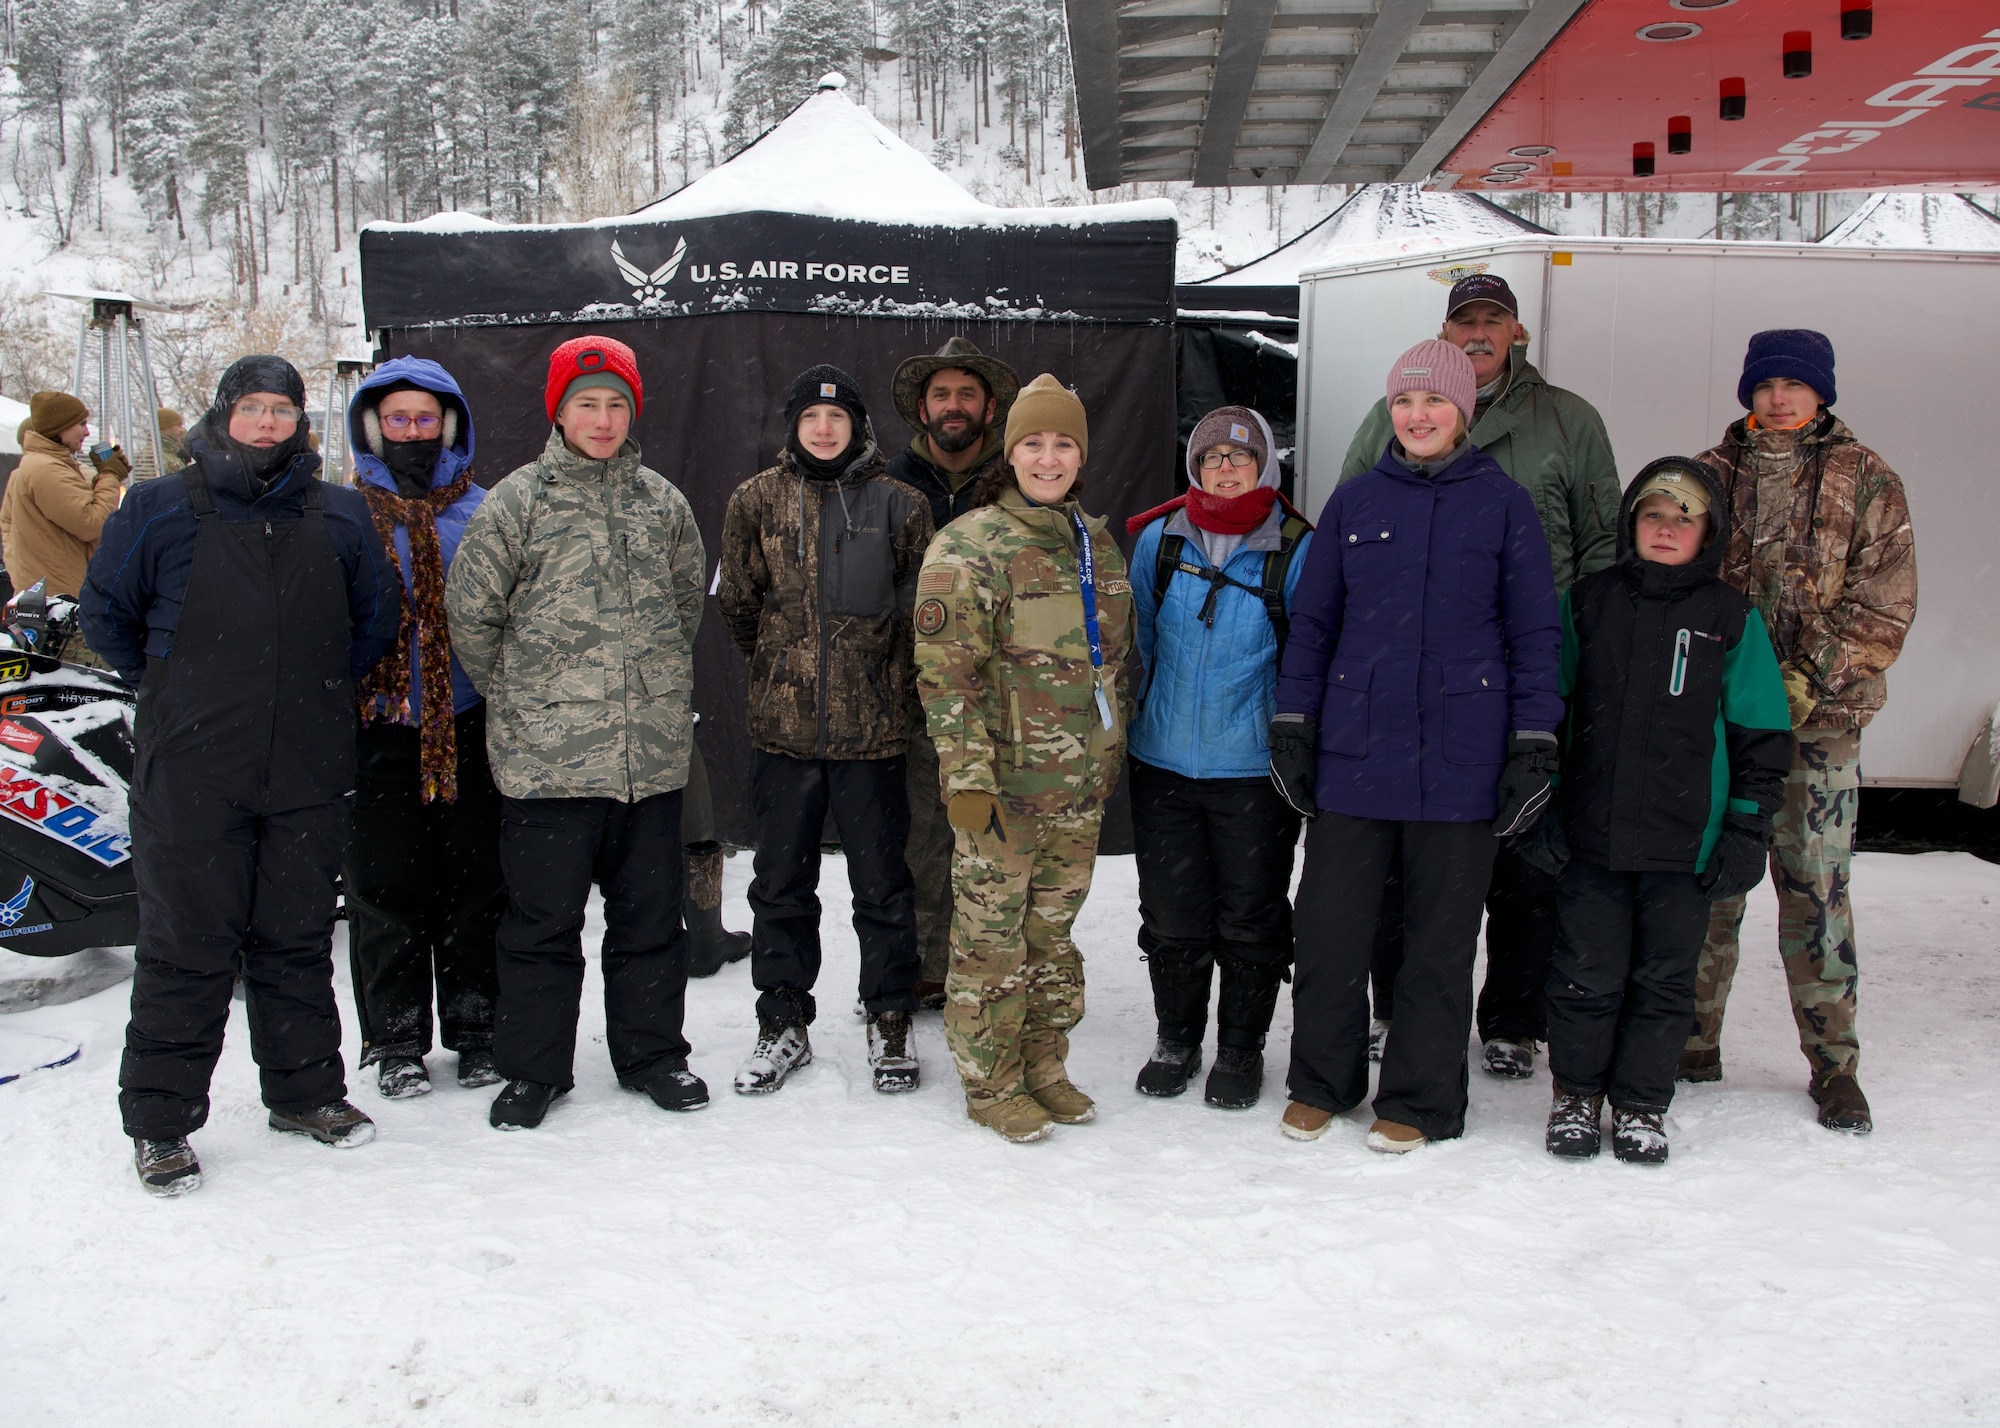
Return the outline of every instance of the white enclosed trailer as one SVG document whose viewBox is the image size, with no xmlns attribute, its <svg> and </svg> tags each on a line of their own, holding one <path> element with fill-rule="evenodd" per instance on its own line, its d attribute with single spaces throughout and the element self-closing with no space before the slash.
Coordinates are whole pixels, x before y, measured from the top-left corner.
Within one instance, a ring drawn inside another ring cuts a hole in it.
<svg viewBox="0 0 2000 1428">
<path fill-rule="evenodd" d="M 1529 356 L 1550 382 L 1582 394 L 1603 414 L 1624 480 L 1657 456 L 1704 451 L 1743 413 L 1735 393 L 1748 336 L 1768 328 L 1807 327 L 1826 332 L 1836 349 L 1840 417 L 1903 477 L 1912 513 L 1919 570 L 1919 612 L 1902 655 L 1889 674 L 1889 704 L 1870 726 L 1863 753 L 1866 783 L 1908 787 L 1956 786 L 1975 739 L 1984 750 L 2000 687 L 2000 473 L 1989 431 L 2000 404 L 2000 253 L 1828 248 L 1809 245 L 1530 236 L 1482 245 L 1352 262 L 1302 274 L 1297 471 L 1304 510 L 1315 515 L 1333 487 L 1352 437 L 1400 351 L 1439 330 L 1449 283 L 1473 272 L 1493 272 L 1510 282 L 1530 334 Z"/>
</svg>

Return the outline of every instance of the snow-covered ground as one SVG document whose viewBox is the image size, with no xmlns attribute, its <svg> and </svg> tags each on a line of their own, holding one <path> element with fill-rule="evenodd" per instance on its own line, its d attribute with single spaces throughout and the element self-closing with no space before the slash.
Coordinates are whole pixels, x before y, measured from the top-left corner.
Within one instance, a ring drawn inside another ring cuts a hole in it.
<svg viewBox="0 0 2000 1428">
<path fill-rule="evenodd" d="M 483 1120 L 490 1093 L 459 1090 L 441 1053 L 429 1099 L 387 1104 L 357 1078 L 355 1097 L 381 1124 L 376 1144 L 343 1154 L 267 1131 L 237 1007 L 200 1148 L 208 1184 L 190 1199 L 154 1202 L 134 1184 L 113 1098 L 126 988 L 5 1018 L 1 1026 L 79 1038 L 81 1059 L 0 1088 L 0 1423 L 27 1425 L 424 1424 L 1725 1424 L 1932 1425 L 1999 1421 L 1999 1018 L 1993 1009 L 2000 869 L 1956 853 L 1857 860 L 1866 1076 L 1880 1128 L 1864 1140 L 1831 1135 L 1814 1125 L 1774 949 L 1774 904 L 1756 895 L 1726 1041 L 1727 1082 L 1681 1090 L 1667 1168 L 1555 1163 L 1539 1149 L 1549 1081 L 1502 1085 L 1474 1072 L 1469 1135 L 1397 1161 L 1364 1150 L 1365 1107 L 1310 1146 L 1277 1135 L 1288 1009 L 1273 1032 L 1279 1067 L 1263 1107 L 1243 1114 L 1137 1097 L 1130 1083 L 1152 1040 L 1130 858 L 1105 859 L 1081 925 L 1092 1001 L 1071 1058 L 1076 1080 L 1100 1099 L 1098 1121 L 1019 1148 L 964 1120 L 934 1016 L 919 1027 L 928 1083 L 912 1097 L 870 1091 L 860 1029 L 840 997 L 857 963 L 840 861 L 827 862 L 827 959 L 816 1062 L 776 1097 L 748 1101 L 726 1087 L 754 1032 L 748 970 L 740 963 L 690 992 L 694 1066 L 719 1094 L 704 1113 L 674 1118 L 614 1086 L 593 960 L 575 1092 L 536 1134 L 498 1135 Z M 742 928 L 748 856 L 729 862 L 727 918 Z"/>
</svg>

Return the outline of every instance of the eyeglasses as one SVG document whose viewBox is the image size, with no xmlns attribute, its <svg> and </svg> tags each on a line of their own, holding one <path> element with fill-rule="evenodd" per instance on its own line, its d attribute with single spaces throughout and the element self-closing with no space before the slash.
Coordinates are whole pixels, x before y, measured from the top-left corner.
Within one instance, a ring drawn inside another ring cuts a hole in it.
<svg viewBox="0 0 2000 1428">
<path fill-rule="evenodd" d="M 233 415 L 251 421 L 261 420 L 267 413 L 281 424 L 296 424 L 304 413 L 299 407 L 287 404 L 268 406 L 264 403 L 245 401 L 237 404 L 233 409 Z"/>
<path fill-rule="evenodd" d="M 1254 452 L 1240 450 L 1228 453 L 1209 452 L 1202 455 L 1200 459 L 1200 467 L 1205 470 L 1220 470 L 1225 463 L 1238 468 L 1246 468 L 1255 464 L 1257 459 Z"/>
<path fill-rule="evenodd" d="M 438 430 L 441 425 L 441 417 L 437 415 L 423 414 L 415 417 L 402 414 L 391 414 L 381 418 L 382 424 L 386 430 L 400 434 L 413 428 L 427 435 Z"/>
</svg>

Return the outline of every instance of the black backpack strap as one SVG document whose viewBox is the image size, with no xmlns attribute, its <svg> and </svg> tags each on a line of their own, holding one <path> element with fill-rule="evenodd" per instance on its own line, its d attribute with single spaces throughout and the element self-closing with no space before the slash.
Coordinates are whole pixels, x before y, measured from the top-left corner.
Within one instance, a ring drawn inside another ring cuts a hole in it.
<svg viewBox="0 0 2000 1428">
<path fill-rule="evenodd" d="M 1181 564 L 1182 553 L 1185 545 L 1185 536 L 1164 533 L 1156 549 L 1155 574 L 1154 584 L 1156 608 L 1163 608 L 1168 585 Z"/>
<path fill-rule="evenodd" d="M 1285 588 L 1291 563 L 1303 535 L 1312 529 L 1310 524 L 1298 516 L 1288 516 L 1281 526 L 1281 540 L 1279 549 L 1266 555 L 1260 593 L 1276 638 L 1278 660 L 1281 664 L 1289 635 L 1289 617 L 1285 602 Z"/>
<path fill-rule="evenodd" d="M 192 509 L 198 518 L 214 515 L 215 509 L 208 483 L 198 464 L 189 464 L 180 474 L 184 488 L 187 492 Z"/>
</svg>

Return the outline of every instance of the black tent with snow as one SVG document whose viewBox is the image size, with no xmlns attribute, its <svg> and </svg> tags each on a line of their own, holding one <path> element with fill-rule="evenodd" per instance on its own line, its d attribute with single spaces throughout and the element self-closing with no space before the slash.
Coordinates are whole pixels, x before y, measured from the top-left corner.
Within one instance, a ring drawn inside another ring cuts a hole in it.
<svg viewBox="0 0 2000 1428">
<path fill-rule="evenodd" d="M 549 432 L 542 399 L 548 353 L 569 337 L 600 331 L 634 347 L 645 384 L 645 413 L 634 429 L 648 463 L 687 492 L 714 563 L 726 501 L 733 488 L 774 460 L 783 443 L 782 395 L 791 376 L 817 362 L 838 364 L 860 381 L 880 445 L 891 455 L 912 439 L 889 397 L 896 364 L 961 333 L 1029 378 L 1047 370 L 1079 391 L 1092 423 L 1087 505 L 1121 523 L 1175 491 L 1173 288 L 1176 223 L 1166 201 L 1036 209 L 999 209 L 977 201 L 835 88 L 822 88 L 755 144 L 680 191 L 627 217 L 571 225 L 501 226 L 463 213 L 363 230 L 360 245 L 365 318 L 382 354 L 432 357 L 459 379 L 479 426 L 478 479 L 489 486 L 539 453 Z M 724 839 L 750 843 L 744 664 L 711 611 L 696 642 L 697 706 Z M 1123 848 L 1128 834 L 1110 832 L 1105 848 Z"/>
</svg>

